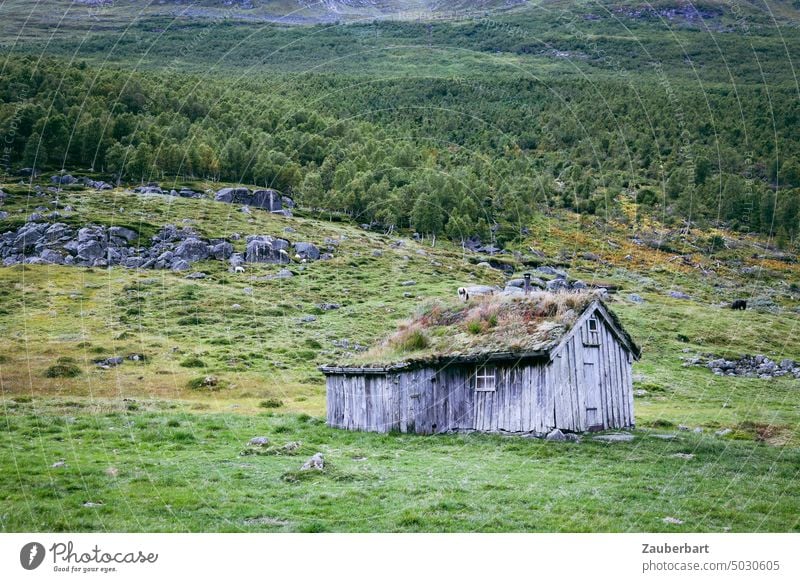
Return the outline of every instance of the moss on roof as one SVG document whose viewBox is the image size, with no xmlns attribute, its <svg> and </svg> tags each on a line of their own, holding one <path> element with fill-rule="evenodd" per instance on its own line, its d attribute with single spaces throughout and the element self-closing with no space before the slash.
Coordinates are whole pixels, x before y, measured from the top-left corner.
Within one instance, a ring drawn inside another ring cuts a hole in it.
<svg viewBox="0 0 800 582">
<path fill-rule="evenodd" d="M 544 353 L 555 347 L 589 305 L 601 296 L 596 292 L 576 292 L 553 293 L 540 292 L 527 295 L 499 295 L 476 298 L 465 303 L 436 301 L 423 306 L 414 317 L 400 325 L 398 330 L 373 348 L 339 365 L 346 367 L 378 367 L 392 364 L 405 365 L 453 359 L 483 359 L 499 353 L 521 354 Z"/>
</svg>

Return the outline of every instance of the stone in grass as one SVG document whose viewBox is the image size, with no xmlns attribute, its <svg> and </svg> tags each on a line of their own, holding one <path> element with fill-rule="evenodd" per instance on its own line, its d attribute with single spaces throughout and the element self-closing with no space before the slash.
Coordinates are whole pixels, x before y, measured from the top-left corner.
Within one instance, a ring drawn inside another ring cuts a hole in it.
<svg viewBox="0 0 800 582">
<path fill-rule="evenodd" d="M 634 436 L 632 434 L 624 432 L 618 433 L 613 433 L 594 436 L 593 440 L 604 442 L 614 443 L 623 442 L 630 442 L 634 440 Z"/>
<path fill-rule="evenodd" d="M 94 508 L 103 506 L 103 502 L 96 502 L 88 501 L 84 503 L 83 502 L 83 507 L 88 508 Z"/>
<path fill-rule="evenodd" d="M 300 448 L 301 444 L 300 442 L 295 441 L 291 441 L 282 446 L 282 450 L 285 452 L 292 452 Z"/>
<path fill-rule="evenodd" d="M 566 441 L 566 437 L 562 431 L 558 429 L 554 429 L 546 435 L 545 440 L 549 441 L 560 442 Z"/>
<path fill-rule="evenodd" d="M 676 525 L 680 525 L 684 523 L 681 519 L 673 517 L 664 517 L 662 521 L 667 524 Z"/>
<path fill-rule="evenodd" d="M 253 446 L 264 447 L 270 445 L 270 439 L 265 436 L 260 436 L 252 438 L 249 442 L 249 446 Z"/>
<path fill-rule="evenodd" d="M 61 460 L 56 462 L 51 465 L 51 468 L 61 468 L 66 467 L 66 462 L 63 460 Z"/>
<path fill-rule="evenodd" d="M 649 435 L 650 436 L 657 439 L 664 440 L 675 440 L 678 436 L 677 434 L 673 433 L 658 433 Z"/>
<path fill-rule="evenodd" d="M 733 432 L 732 429 L 727 428 L 715 432 L 715 435 L 719 437 L 723 437 Z"/>
<path fill-rule="evenodd" d="M 690 460 L 694 458 L 694 454 L 686 453 L 676 453 L 672 455 L 672 457 L 686 460 Z"/>
<path fill-rule="evenodd" d="M 301 468 L 300 471 L 316 470 L 320 471 L 324 470 L 324 458 L 322 454 L 318 452 L 305 462 Z"/>
</svg>

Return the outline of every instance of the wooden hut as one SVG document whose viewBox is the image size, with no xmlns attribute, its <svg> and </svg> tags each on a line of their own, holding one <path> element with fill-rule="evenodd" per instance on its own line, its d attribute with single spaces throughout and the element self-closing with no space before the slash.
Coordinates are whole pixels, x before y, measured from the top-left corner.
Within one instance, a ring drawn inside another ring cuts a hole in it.
<svg viewBox="0 0 800 582">
<path fill-rule="evenodd" d="M 354 364 L 322 366 L 327 382 L 327 423 L 333 427 L 352 430 L 429 434 L 453 431 L 474 431 L 545 434 L 555 428 L 574 432 L 632 427 L 634 423 L 631 364 L 641 352 L 615 316 L 598 297 L 588 294 L 570 294 L 566 297 L 542 293 L 532 297 L 492 298 L 479 302 L 471 302 L 458 309 L 433 308 L 408 325 L 379 349 L 383 363 L 370 363 L 370 353 Z M 418 352 L 393 362 L 386 359 L 397 355 L 392 345 L 403 346 L 410 334 L 417 334 Z"/>
</svg>

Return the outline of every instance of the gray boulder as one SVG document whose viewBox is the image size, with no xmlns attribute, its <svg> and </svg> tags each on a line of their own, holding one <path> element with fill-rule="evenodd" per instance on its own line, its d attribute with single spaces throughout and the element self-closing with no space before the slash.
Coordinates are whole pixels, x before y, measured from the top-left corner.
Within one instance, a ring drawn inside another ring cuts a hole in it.
<svg viewBox="0 0 800 582">
<path fill-rule="evenodd" d="M 681 291 L 674 291 L 674 290 L 669 292 L 669 296 L 676 299 L 686 300 L 691 299 L 689 295 Z"/>
<path fill-rule="evenodd" d="M 44 262 L 52 264 L 64 264 L 64 259 L 63 255 L 51 249 L 45 249 L 40 253 L 40 257 Z"/>
<path fill-rule="evenodd" d="M 320 471 L 324 470 L 324 459 L 323 454 L 318 452 L 305 462 L 301 468 L 301 471 L 314 470 Z"/>
<path fill-rule="evenodd" d="M 137 240 L 139 237 L 138 233 L 128 228 L 117 226 L 113 226 L 108 229 L 109 238 L 116 244 L 130 244 Z"/>
<path fill-rule="evenodd" d="M 563 278 L 557 278 L 552 280 L 551 280 L 546 283 L 546 289 L 551 292 L 558 292 L 564 290 L 568 290 L 570 287 L 569 283 Z"/>
<path fill-rule="evenodd" d="M 206 243 L 196 238 L 187 238 L 181 242 L 175 250 L 174 256 L 177 258 L 190 263 L 207 259 L 209 256 L 209 249 Z"/>
<path fill-rule="evenodd" d="M 554 429 L 546 435 L 545 440 L 550 441 L 561 442 L 566 441 L 566 437 L 562 431 L 558 429 Z"/>
<path fill-rule="evenodd" d="M 252 194 L 248 204 L 252 206 L 272 211 L 278 211 L 282 210 L 282 199 L 281 195 L 278 191 L 271 189 L 264 189 L 260 190 L 255 190 Z"/>
<path fill-rule="evenodd" d="M 253 263 L 262 263 L 285 264 L 289 263 L 290 259 L 288 253 L 281 248 L 282 244 L 272 237 L 266 236 L 253 236 L 247 238 L 246 255 L 246 261 Z"/>
<path fill-rule="evenodd" d="M 210 253 L 215 259 L 220 260 L 225 260 L 231 257 L 233 253 L 233 245 L 227 241 L 223 241 L 213 245 L 210 249 Z"/>
<path fill-rule="evenodd" d="M 78 243 L 77 252 L 78 259 L 87 262 L 92 263 L 96 260 L 103 258 L 106 253 L 106 247 L 103 242 L 96 240 L 90 240 L 79 244 Z"/>
<path fill-rule="evenodd" d="M 63 175 L 57 175 L 51 176 L 51 183 L 58 185 L 69 185 L 73 184 L 77 182 L 76 178 L 69 174 Z"/>
<path fill-rule="evenodd" d="M 228 203 L 247 203 L 246 200 L 250 195 L 250 191 L 248 188 L 240 187 L 238 188 L 224 188 L 216 192 L 215 197 L 216 201 Z"/>
</svg>

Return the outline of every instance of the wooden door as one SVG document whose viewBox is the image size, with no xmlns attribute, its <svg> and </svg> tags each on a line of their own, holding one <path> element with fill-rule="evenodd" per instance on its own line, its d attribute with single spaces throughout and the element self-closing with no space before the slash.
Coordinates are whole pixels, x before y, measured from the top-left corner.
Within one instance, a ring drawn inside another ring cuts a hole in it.
<svg viewBox="0 0 800 582">
<path fill-rule="evenodd" d="M 602 430 L 604 426 L 602 395 L 600 383 L 600 373 L 599 369 L 600 361 L 600 348 L 599 347 L 585 345 L 583 353 L 584 362 L 583 371 L 584 388 L 585 392 L 585 428 L 588 430 Z"/>
</svg>

